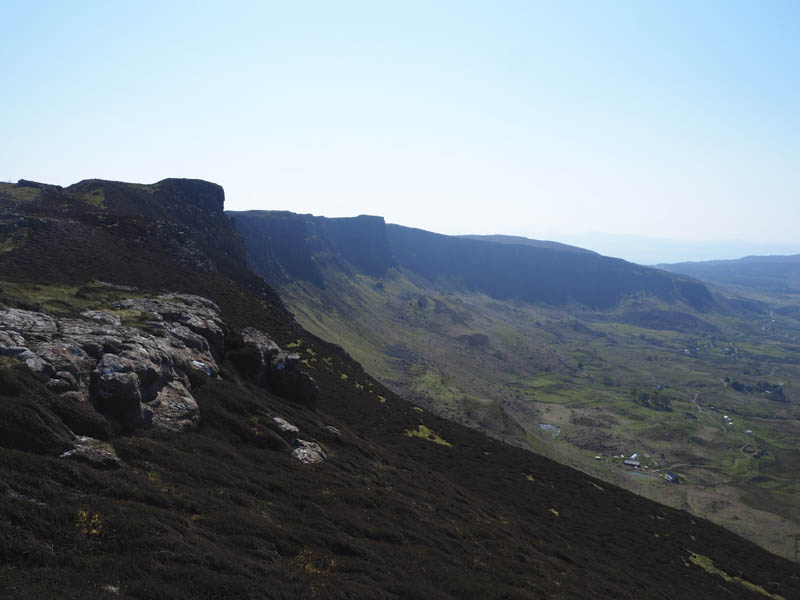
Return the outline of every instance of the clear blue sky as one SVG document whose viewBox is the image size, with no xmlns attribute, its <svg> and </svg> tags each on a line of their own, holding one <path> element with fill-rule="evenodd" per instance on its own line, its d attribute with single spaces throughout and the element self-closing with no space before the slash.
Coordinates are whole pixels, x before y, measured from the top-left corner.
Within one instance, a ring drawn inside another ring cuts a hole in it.
<svg viewBox="0 0 800 600">
<path fill-rule="evenodd" d="M 588 232 L 702 240 L 795 243 L 800 217 L 800 1 L 583 2 L 343 2 L 27 2 L 0 0 L 0 133 L 0 180 L 28 178 L 66 185 L 90 177 L 149 183 L 170 176 L 205 178 L 224 185 L 230 209 L 283 209 L 332 216 L 381 213 L 388 221 L 448 233 L 508 233 L 567 240 Z"/>
</svg>

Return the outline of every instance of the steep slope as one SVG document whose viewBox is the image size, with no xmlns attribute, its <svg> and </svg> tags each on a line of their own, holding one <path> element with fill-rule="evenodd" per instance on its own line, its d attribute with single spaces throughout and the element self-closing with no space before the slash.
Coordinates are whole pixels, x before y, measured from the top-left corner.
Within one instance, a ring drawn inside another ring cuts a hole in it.
<svg viewBox="0 0 800 600">
<path fill-rule="evenodd" d="M 241 244 L 221 210 L 202 201 L 213 185 L 169 180 L 151 187 L 93 181 L 91 189 L 24 186 L 1 188 L 3 251 L 0 255 L 3 314 L 42 314 L 59 322 L 53 336 L 80 321 L 116 311 L 129 336 L 159 336 L 154 310 L 167 322 L 184 318 L 163 304 L 162 292 L 197 294 L 218 304 L 224 338 L 216 356 L 219 375 L 199 370 L 188 378 L 199 412 L 198 429 L 179 432 L 134 425 L 132 433 L 120 434 L 114 421 L 91 405 L 68 397 L 14 357 L 4 355 L 0 369 L 0 557 L 0 584 L 4 597 L 259 598 L 587 598 L 798 597 L 800 588 L 793 565 L 710 523 L 644 499 L 538 456 L 493 440 L 413 406 L 373 380 L 339 348 L 310 335 L 295 323 L 267 287 L 238 260 Z M 259 359 L 244 328 L 266 331 L 280 347 L 295 349 L 319 387 L 316 410 L 288 398 L 272 378 L 265 387 L 254 373 Z M 121 467 L 62 456 L 75 428 L 92 425 L 98 452 L 115 453 Z M 297 427 L 302 438 L 320 443 L 328 460 L 304 465 L 289 451 L 290 427 L 273 425 L 275 415 Z M 182 339 L 201 343 L 179 327 L 171 326 Z M 15 331 L 4 316 L 3 332 Z M 155 195 L 146 188 L 172 188 Z"/>
<path fill-rule="evenodd" d="M 770 303 L 712 294 L 697 281 L 589 253 L 444 236 L 382 223 L 378 218 L 332 219 L 267 211 L 231 214 L 245 241 L 252 264 L 273 284 L 301 323 L 311 331 L 344 347 L 373 375 L 397 393 L 446 418 L 544 454 L 636 492 L 706 516 L 787 557 L 795 559 L 800 513 L 794 468 L 800 437 L 796 390 L 800 384 L 796 339 L 800 334 L 800 322 L 781 308 L 779 320 L 769 319 Z M 645 464 L 652 473 L 631 473 L 622 460 L 634 454 L 650 456 Z M 360 243 L 372 261 L 368 271 L 352 260 Z M 668 468 L 680 474 L 682 486 L 668 486 L 661 477 Z M 784 402 L 775 401 L 772 385 L 784 390 Z M 735 425 L 722 419 L 733 414 Z"/>
</svg>

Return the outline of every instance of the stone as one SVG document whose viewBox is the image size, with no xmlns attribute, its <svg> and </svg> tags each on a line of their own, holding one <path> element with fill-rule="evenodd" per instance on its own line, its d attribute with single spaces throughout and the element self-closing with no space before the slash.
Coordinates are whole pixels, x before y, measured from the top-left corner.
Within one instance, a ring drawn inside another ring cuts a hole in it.
<svg viewBox="0 0 800 600">
<path fill-rule="evenodd" d="M 244 342 L 256 350 L 258 365 L 254 377 L 257 385 L 268 386 L 274 393 L 304 405 L 315 411 L 318 392 L 318 386 L 312 377 L 307 373 L 301 370 L 300 358 L 298 354 L 282 350 L 268 335 L 254 328 L 246 328 L 240 332 Z"/>
<path fill-rule="evenodd" d="M 143 407 L 143 420 L 148 421 L 150 425 L 162 430 L 177 432 L 194 431 L 198 429 L 200 419 L 198 406 L 194 398 L 182 383 L 176 381 L 172 381 L 163 387 L 154 400 Z"/>
<path fill-rule="evenodd" d="M 341 438 L 341 431 L 337 428 L 331 425 L 327 425 L 322 427 L 322 431 L 331 437 L 337 439 Z"/>
<path fill-rule="evenodd" d="M 315 411 L 318 387 L 315 381 L 308 373 L 301 371 L 299 355 L 281 350 L 271 360 L 268 377 L 269 387 L 277 394 L 304 405 Z"/>
<path fill-rule="evenodd" d="M 75 447 L 61 454 L 60 457 L 82 462 L 101 469 L 114 469 L 122 467 L 122 463 L 111 444 L 86 436 L 78 436 L 75 441 Z"/>
<path fill-rule="evenodd" d="M 278 417 L 274 417 L 271 424 L 273 429 L 288 443 L 293 446 L 295 443 L 299 434 L 299 428 L 296 426 L 291 424 L 282 418 Z"/>
<path fill-rule="evenodd" d="M 327 455 L 318 443 L 306 440 L 298 439 L 297 441 L 297 445 L 292 452 L 292 457 L 305 464 L 314 464 L 319 463 L 327 459 Z"/>
</svg>

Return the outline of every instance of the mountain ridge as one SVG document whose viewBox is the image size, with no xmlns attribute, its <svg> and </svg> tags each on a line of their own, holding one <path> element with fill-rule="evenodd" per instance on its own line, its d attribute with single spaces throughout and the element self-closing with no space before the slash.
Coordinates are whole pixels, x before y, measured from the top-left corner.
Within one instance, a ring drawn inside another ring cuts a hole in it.
<svg viewBox="0 0 800 600">
<path fill-rule="evenodd" d="M 392 266 L 403 266 L 432 281 L 441 275 L 455 285 L 501 297 L 560 304 L 575 302 L 598 308 L 613 307 L 624 295 L 644 291 L 667 301 L 681 300 L 698 310 L 714 302 L 710 292 L 696 280 L 669 275 L 665 272 L 589 252 L 577 252 L 570 247 L 536 246 L 498 242 L 461 236 L 449 236 L 386 223 L 379 217 L 369 217 L 369 225 L 360 217 L 331 219 L 280 211 L 227 211 L 251 247 L 250 260 L 272 255 L 291 268 L 293 277 L 307 278 L 318 286 L 324 286 L 319 270 L 311 264 L 312 256 L 320 252 L 324 258 L 326 250 L 321 244 L 330 243 L 350 262 L 356 253 L 347 250 L 346 243 L 362 244 L 372 263 L 368 269 L 361 269 L 366 274 L 380 277 Z M 277 227 L 291 221 L 296 244 L 291 257 L 278 255 L 287 245 L 279 235 Z M 267 278 L 277 278 L 277 274 L 265 270 Z M 306 268 L 294 268 L 301 259 Z M 340 228 L 330 228 L 333 223 L 341 224 Z M 537 278 L 543 281 L 529 283 Z"/>
<path fill-rule="evenodd" d="M 658 265 L 658 267 L 676 273 L 688 275 L 718 285 L 736 286 L 743 289 L 796 294 L 800 292 L 800 255 L 752 255 L 738 259 L 686 262 Z"/>
</svg>

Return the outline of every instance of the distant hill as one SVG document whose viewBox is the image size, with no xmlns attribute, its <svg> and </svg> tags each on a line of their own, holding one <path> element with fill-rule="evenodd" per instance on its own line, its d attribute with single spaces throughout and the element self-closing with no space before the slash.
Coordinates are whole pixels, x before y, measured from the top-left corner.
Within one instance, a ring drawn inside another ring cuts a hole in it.
<svg viewBox="0 0 800 600">
<path fill-rule="evenodd" d="M 787 256 L 749 256 L 736 260 L 721 260 L 667 264 L 659 264 L 659 268 L 675 273 L 686 275 L 716 284 L 737 286 L 769 292 L 790 293 L 800 293 L 800 254 Z"/>
<path fill-rule="evenodd" d="M 467 235 L 457 236 L 464 238 L 498 243 L 522 245 L 555 249 L 559 250 L 595 254 L 593 251 L 575 246 L 564 244 L 559 242 L 538 240 L 528 238 L 520 236 L 502 235 Z"/>
</svg>

